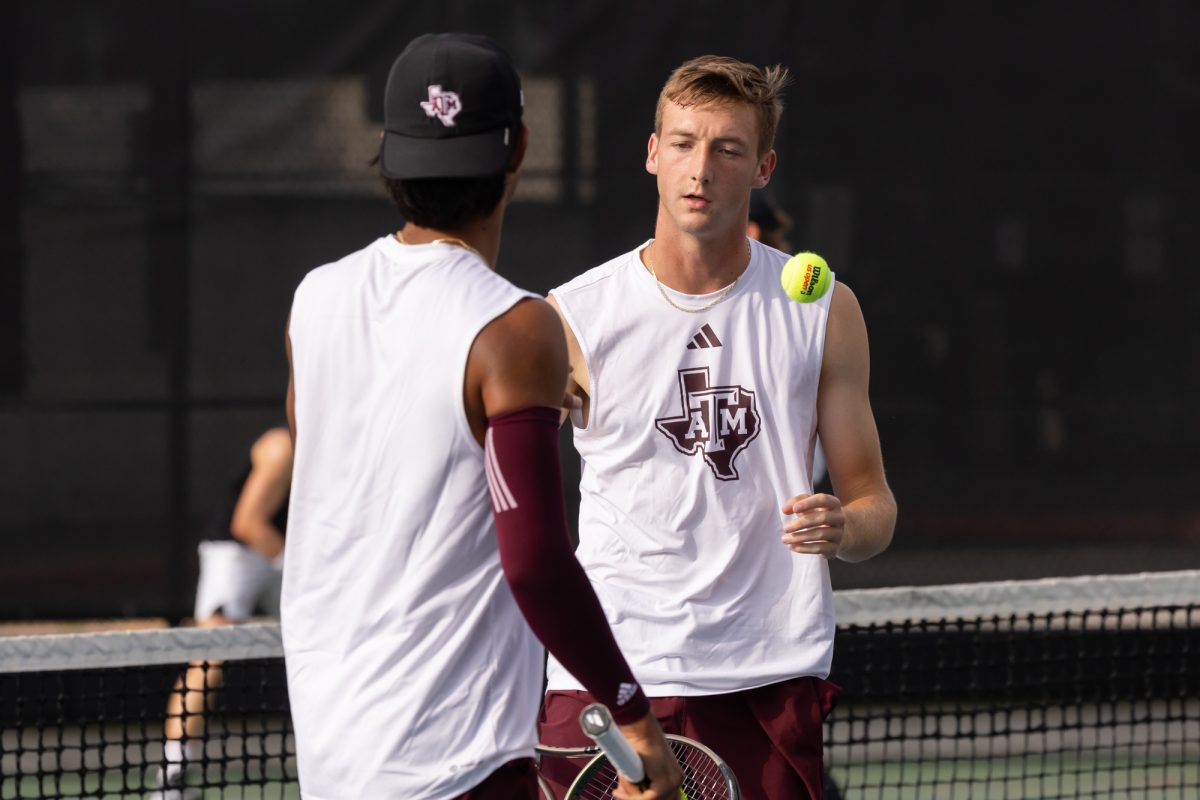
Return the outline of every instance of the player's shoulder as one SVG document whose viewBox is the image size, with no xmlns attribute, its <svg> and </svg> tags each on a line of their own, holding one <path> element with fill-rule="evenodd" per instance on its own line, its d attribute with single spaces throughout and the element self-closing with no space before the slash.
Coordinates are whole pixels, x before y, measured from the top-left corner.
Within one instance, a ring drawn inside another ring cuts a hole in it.
<svg viewBox="0 0 1200 800">
<path fill-rule="evenodd" d="M 828 313 L 837 308 L 848 304 L 857 307 L 857 301 L 849 287 L 836 278 L 836 273 L 831 270 L 832 288 L 824 300 L 808 303 L 787 302 L 786 294 L 780 289 L 779 280 L 780 272 L 793 254 L 775 248 L 758 240 L 750 239 L 752 254 L 755 263 L 760 267 L 756 280 L 773 295 L 777 295 L 781 301 L 780 308 L 785 308 L 794 314 Z"/>
<path fill-rule="evenodd" d="M 457 258 L 443 265 L 447 276 L 452 276 L 454 282 L 478 288 L 483 294 L 488 295 L 500 290 L 507 290 L 524 294 L 528 292 L 510 279 L 471 254 L 463 253 L 463 257 Z"/>
<path fill-rule="evenodd" d="M 561 325 L 557 313 L 546 300 L 535 296 L 528 296 L 520 299 L 493 320 L 484 330 L 482 334 L 507 338 L 515 337 L 527 341 L 548 341 L 555 345 L 563 335 Z"/>
<path fill-rule="evenodd" d="M 633 269 L 641 267 L 641 262 L 638 254 L 644 245 L 636 247 L 584 272 L 554 289 L 550 293 L 561 298 L 596 291 L 603 291 L 615 279 L 626 274 Z"/>
<path fill-rule="evenodd" d="M 860 323 L 864 317 L 860 302 L 852 289 L 845 283 L 839 281 L 834 284 L 831 294 L 829 315 L 832 320 L 840 320 L 848 317 Z"/>
<path fill-rule="evenodd" d="M 269 462 L 274 463 L 289 463 L 293 457 L 293 448 L 289 432 L 286 428 L 276 427 L 265 431 L 255 442 L 251 450 L 251 461 L 256 464 Z"/>
<path fill-rule="evenodd" d="M 776 264 L 781 267 L 791 256 L 791 254 L 777 249 L 765 243 L 748 237 L 752 253 L 761 259 L 772 264 Z"/>
<path fill-rule="evenodd" d="M 334 261 L 325 263 L 310 270 L 301 281 L 296 290 L 297 296 L 307 293 L 328 291 L 345 280 L 348 274 L 363 269 L 372 257 L 382 255 L 380 245 L 383 239 L 376 239 L 365 246 Z"/>
<path fill-rule="evenodd" d="M 513 301 L 516 296 L 531 294 L 486 263 L 479 254 L 457 246 L 441 246 L 438 251 L 422 253 L 403 263 L 407 270 L 420 270 L 429 281 L 452 286 L 459 302 L 468 304 L 477 303 L 489 308 L 498 303 L 504 305 Z M 391 248 L 384 246 L 385 252 L 390 252 Z"/>
<path fill-rule="evenodd" d="M 478 334 L 471 348 L 469 367 L 473 373 L 475 366 L 482 365 L 483 371 L 495 374 L 513 374 L 514 370 L 527 375 L 527 381 L 540 381 L 542 377 L 528 377 L 547 373 L 561 388 L 566 382 L 567 345 L 559 317 L 547 301 L 537 297 L 525 297 L 488 323 Z"/>
</svg>

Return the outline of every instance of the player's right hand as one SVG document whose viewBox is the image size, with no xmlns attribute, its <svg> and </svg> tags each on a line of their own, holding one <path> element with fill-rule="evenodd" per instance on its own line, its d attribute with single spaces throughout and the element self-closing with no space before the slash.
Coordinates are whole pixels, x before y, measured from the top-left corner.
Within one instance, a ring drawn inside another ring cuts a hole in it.
<svg viewBox="0 0 1200 800">
<path fill-rule="evenodd" d="M 682 770 L 670 748 L 657 719 L 650 713 L 634 723 L 619 726 L 623 734 L 642 759 L 649 784 L 644 790 L 630 783 L 622 777 L 613 795 L 616 800 L 677 800 L 683 777 Z"/>
</svg>

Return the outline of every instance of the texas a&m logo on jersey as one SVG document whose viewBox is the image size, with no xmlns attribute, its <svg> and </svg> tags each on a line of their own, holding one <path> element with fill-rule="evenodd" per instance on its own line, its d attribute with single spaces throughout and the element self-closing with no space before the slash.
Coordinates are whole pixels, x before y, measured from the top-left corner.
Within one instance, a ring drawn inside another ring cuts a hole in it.
<svg viewBox="0 0 1200 800">
<path fill-rule="evenodd" d="M 681 416 L 659 418 L 655 421 L 657 429 L 667 436 L 679 452 L 689 455 L 700 453 L 716 477 L 722 480 L 737 480 L 739 475 L 734 463 L 736 457 L 758 435 L 761 425 L 756 409 L 755 392 L 740 386 L 711 386 L 708 367 L 678 370 L 682 410 Z"/>
<path fill-rule="evenodd" d="M 455 125 L 454 118 L 463 108 L 458 94 L 452 91 L 443 91 L 441 85 L 428 85 L 428 100 L 419 102 L 427 117 L 437 117 L 447 128 Z"/>
</svg>

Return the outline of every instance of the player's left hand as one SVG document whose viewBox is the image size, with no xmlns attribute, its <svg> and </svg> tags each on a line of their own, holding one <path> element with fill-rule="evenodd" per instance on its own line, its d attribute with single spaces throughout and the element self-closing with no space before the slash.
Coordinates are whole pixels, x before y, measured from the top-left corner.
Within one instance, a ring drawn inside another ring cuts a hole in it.
<svg viewBox="0 0 1200 800">
<path fill-rule="evenodd" d="M 782 505 L 781 512 L 796 516 L 785 523 L 781 541 L 793 552 L 820 555 L 828 559 L 837 558 L 845 541 L 846 516 L 840 500 L 834 495 L 822 493 L 811 495 L 802 494 L 791 498 Z"/>
</svg>

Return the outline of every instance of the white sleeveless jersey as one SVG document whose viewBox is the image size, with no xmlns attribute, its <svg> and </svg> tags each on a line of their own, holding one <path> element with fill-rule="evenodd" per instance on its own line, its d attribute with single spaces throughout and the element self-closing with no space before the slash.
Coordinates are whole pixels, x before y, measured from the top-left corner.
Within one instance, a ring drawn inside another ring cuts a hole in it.
<svg viewBox="0 0 1200 800">
<path fill-rule="evenodd" d="M 518 610 L 500 566 L 482 450 L 469 429 L 463 401 L 464 370 L 472 343 L 483 326 L 527 296 L 463 248 L 445 244 L 406 246 L 387 236 L 358 252 L 310 272 L 295 293 L 289 329 L 294 367 L 297 435 L 282 602 L 282 628 L 302 790 L 304 798 L 451 798 L 474 786 L 509 759 L 532 756 L 541 685 L 543 651 Z"/>
<path fill-rule="evenodd" d="M 781 541 L 786 518 L 779 508 L 792 495 L 809 492 L 816 431 L 815 405 L 831 291 L 814 303 L 793 303 L 782 290 L 779 275 L 787 255 L 752 240 L 750 265 L 727 298 L 700 313 L 684 313 L 667 303 L 635 250 L 590 271 L 552 292 L 580 344 L 591 384 L 590 420 L 573 434 L 582 462 L 578 558 L 585 567 L 620 646 L 648 696 L 716 694 L 746 689 L 804 675 L 827 676 L 831 664 L 834 624 L 828 568 L 822 556 L 792 554 Z M 552 657 L 549 668 L 549 689 L 582 688 Z M 699 307 L 716 297 L 686 295 L 661 287 L 679 305 Z"/>
</svg>

